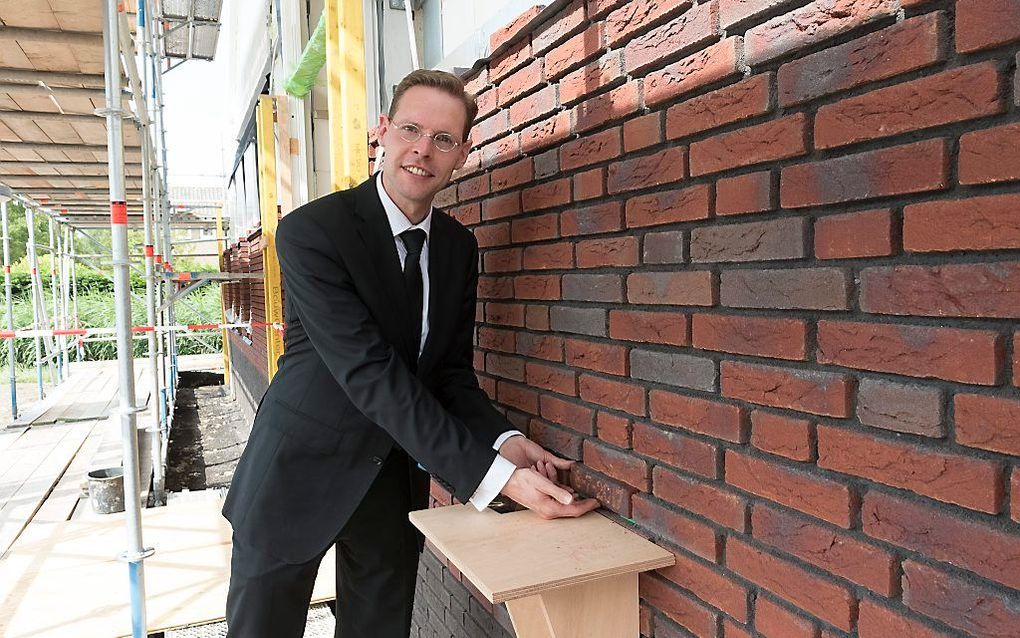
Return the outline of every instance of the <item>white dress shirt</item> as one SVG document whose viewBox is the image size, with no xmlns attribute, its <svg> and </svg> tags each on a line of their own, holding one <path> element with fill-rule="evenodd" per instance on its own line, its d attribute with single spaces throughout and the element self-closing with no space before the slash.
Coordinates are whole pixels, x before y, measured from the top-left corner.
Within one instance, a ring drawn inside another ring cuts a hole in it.
<svg viewBox="0 0 1020 638">
<path fill-rule="evenodd" d="M 408 251 L 398 235 L 411 228 L 421 229 L 427 234 L 420 258 L 420 268 L 423 280 L 423 303 L 420 348 L 418 353 L 419 357 L 424 349 L 429 330 L 429 296 L 430 286 L 428 265 L 431 223 L 431 211 L 419 224 L 412 224 L 384 189 L 381 171 L 376 180 L 378 193 L 389 222 L 394 239 L 401 269 Z M 469 501 L 479 511 L 483 510 L 501 491 L 517 468 L 512 462 L 498 454 Z M 524 434 L 516 430 L 510 430 L 500 435 L 493 445 L 493 449 L 498 450 L 505 441 L 513 436 Z"/>
</svg>

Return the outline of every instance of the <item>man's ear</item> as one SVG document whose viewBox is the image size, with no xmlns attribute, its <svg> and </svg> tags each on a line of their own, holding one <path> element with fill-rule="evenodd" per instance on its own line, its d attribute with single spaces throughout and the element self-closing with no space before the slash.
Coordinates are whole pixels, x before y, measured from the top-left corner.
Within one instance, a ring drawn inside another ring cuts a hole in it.
<svg viewBox="0 0 1020 638">
<path fill-rule="evenodd" d="M 377 135 L 378 145 L 384 147 L 383 138 L 387 131 L 390 125 L 390 122 L 386 114 L 380 114 L 379 119 L 379 124 L 377 128 Z"/>
<path fill-rule="evenodd" d="M 473 145 L 472 139 L 468 136 L 458 148 L 459 157 L 455 168 L 458 169 L 462 168 L 465 163 L 468 156 L 469 155 Z"/>
</svg>

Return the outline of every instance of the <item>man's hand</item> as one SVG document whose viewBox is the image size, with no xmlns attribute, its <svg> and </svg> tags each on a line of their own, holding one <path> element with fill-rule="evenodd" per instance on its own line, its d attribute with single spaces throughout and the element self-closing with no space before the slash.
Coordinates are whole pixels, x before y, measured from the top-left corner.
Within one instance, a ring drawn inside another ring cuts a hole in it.
<svg viewBox="0 0 1020 638">
<path fill-rule="evenodd" d="M 503 494 L 538 514 L 545 519 L 551 519 L 563 517 L 578 517 L 599 507 L 599 502 L 594 499 L 576 500 L 571 492 L 557 484 L 531 467 L 525 467 L 516 469 L 502 491 Z"/>
<path fill-rule="evenodd" d="M 569 471 L 572 467 L 575 461 L 560 458 L 547 451 L 538 444 L 523 436 L 515 435 L 504 441 L 498 452 L 502 456 L 513 463 L 519 468 L 531 468 L 555 483 L 558 483 L 557 470 Z"/>
</svg>

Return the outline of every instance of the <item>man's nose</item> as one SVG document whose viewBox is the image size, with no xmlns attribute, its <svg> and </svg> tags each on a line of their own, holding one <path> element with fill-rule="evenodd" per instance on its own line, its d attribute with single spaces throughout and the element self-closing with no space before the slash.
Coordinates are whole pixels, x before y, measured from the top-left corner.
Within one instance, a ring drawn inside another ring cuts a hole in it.
<svg viewBox="0 0 1020 638">
<path fill-rule="evenodd" d="M 423 134 L 412 146 L 412 150 L 419 155 L 427 157 L 431 154 L 433 145 L 431 138 Z"/>
</svg>

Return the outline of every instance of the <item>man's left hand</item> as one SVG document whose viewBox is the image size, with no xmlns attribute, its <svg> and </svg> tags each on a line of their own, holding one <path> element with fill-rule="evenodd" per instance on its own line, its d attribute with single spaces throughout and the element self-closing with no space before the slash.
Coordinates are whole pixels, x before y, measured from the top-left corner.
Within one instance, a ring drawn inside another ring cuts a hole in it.
<svg viewBox="0 0 1020 638">
<path fill-rule="evenodd" d="M 519 468 L 533 468 L 553 482 L 558 484 L 557 470 L 569 470 L 574 466 L 574 461 L 563 459 L 547 451 L 539 445 L 522 435 L 515 435 L 506 440 L 499 449 L 499 454 L 513 463 Z"/>
</svg>

